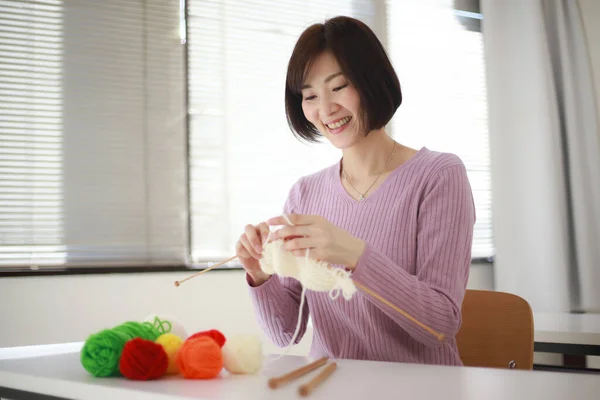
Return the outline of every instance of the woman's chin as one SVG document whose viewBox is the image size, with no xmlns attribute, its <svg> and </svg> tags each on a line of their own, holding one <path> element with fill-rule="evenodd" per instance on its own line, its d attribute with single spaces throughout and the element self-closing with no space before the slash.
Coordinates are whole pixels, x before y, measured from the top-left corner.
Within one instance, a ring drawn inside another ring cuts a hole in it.
<svg viewBox="0 0 600 400">
<path fill-rule="evenodd" d="M 345 129 L 340 132 L 334 133 L 327 131 L 324 135 L 333 146 L 339 150 L 343 150 L 352 146 L 356 143 L 358 138 L 353 125 L 349 124 L 346 129 Z"/>
<path fill-rule="evenodd" d="M 346 137 L 341 136 L 327 135 L 326 137 L 331 144 L 331 145 L 340 150 L 343 150 L 350 147 L 355 144 L 356 141 L 355 138 L 346 136 Z"/>
</svg>

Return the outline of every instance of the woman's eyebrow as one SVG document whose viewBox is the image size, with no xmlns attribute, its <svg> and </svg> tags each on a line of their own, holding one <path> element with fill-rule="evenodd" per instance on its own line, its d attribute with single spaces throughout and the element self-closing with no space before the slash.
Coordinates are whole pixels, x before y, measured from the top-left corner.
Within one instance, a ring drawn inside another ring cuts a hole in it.
<svg viewBox="0 0 600 400">
<path fill-rule="evenodd" d="M 327 77 L 324 81 L 326 83 L 330 81 L 338 76 L 343 75 L 343 72 L 340 71 L 340 72 L 335 73 Z M 303 89 L 307 89 L 313 87 L 310 85 L 306 84 L 301 87 L 301 91 Z"/>
</svg>

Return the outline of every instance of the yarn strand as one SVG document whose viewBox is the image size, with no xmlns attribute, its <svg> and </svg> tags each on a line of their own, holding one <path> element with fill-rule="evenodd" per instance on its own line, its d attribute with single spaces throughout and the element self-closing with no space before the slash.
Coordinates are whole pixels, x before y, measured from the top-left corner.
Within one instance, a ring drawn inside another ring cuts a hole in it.
<svg viewBox="0 0 600 400">
<path fill-rule="evenodd" d="M 269 360 L 269 362 L 273 362 L 278 360 L 287 355 L 293 346 L 298 337 L 302 322 L 302 318 L 304 305 L 306 296 L 306 287 L 303 286 L 302 288 L 300 305 L 299 307 L 298 318 L 295 330 L 289 343 L 279 355 L 273 359 Z"/>
<path fill-rule="evenodd" d="M 304 305 L 306 297 L 306 286 L 301 284 L 302 289 L 300 302 L 297 320 L 295 330 L 289 344 L 286 347 L 279 356 L 272 360 L 271 362 L 275 361 L 283 357 L 288 354 L 295 342 L 299 333 L 302 323 L 302 318 Z M 307 249 L 305 256 L 305 263 L 308 263 L 309 257 L 309 249 Z M 284 214 L 286 221 L 291 224 L 291 223 L 285 214 Z"/>
<path fill-rule="evenodd" d="M 172 328 L 172 325 L 170 321 L 166 320 L 162 320 L 157 316 L 155 316 L 153 322 L 153 328 L 157 329 L 160 333 L 161 334 L 167 333 L 171 332 Z"/>
<path fill-rule="evenodd" d="M 290 342 L 287 347 L 288 347 L 288 351 L 290 347 L 291 348 L 295 342 L 299 334 L 300 329 L 302 324 L 302 317 L 304 305 L 306 297 L 306 287 L 302 287 L 301 298 L 297 322 L 295 330 Z"/>
</svg>

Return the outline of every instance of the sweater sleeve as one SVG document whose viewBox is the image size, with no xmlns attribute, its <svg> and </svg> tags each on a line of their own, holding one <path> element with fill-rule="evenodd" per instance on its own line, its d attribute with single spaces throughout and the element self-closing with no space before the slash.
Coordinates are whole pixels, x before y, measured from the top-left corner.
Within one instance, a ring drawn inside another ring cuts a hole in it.
<svg viewBox="0 0 600 400">
<path fill-rule="evenodd" d="M 471 250 L 475 216 L 474 204 L 471 189 L 464 165 L 461 163 L 448 166 L 436 173 L 427 185 L 420 201 L 418 216 L 416 263 L 415 275 L 411 274 L 377 249 L 367 243 L 365 250 L 352 274 L 353 279 L 409 314 L 417 320 L 436 331 L 444 334 L 445 340 L 453 338 L 460 328 L 462 302 L 466 288 L 471 260 Z M 370 294 L 362 292 L 368 299 L 397 323 L 414 339 L 430 347 L 438 346 L 442 344 L 437 338 Z"/>
<path fill-rule="evenodd" d="M 283 347 L 289 345 L 297 326 L 299 310 L 301 299 L 302 288 L 299 282 L 292 278 L 272 275 L 270 279 L 261 285 L 256 287 L 250 286 L 251 278 L 246 274 L 250 295 L 258 322 L 265 334 L 276 346 Z M 301 182 L 300 180 L 291 189 L 284 206 L 284 213 L 299 213 Z M 300 329 L 294 344 L 299 343 L 306 331 L 309 314 L 309 309 L 306 300 L 302 312 Z"/>
</svg>

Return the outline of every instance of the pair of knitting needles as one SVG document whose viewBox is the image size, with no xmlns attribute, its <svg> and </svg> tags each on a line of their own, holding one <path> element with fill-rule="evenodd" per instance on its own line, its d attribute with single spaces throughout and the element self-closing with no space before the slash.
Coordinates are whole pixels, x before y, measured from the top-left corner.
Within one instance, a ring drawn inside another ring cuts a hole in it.
<svg viewBox="0 0 600 400">
<path fill-rule="evenodd" d="M 323 357 L 315 361 L 281 376 L 269 379 L 268 386 L 272 389 L 276 389 L 289 383 L 296 379 L 297 379 L 322 366 L 327 363 L 328 359 L 327 357 Z M 321 372 L 308 382 L 302 385 L 298 389 L 299 396 L 307 397 L 336 370 L 337 366 L 336 362 L 331 362 Z"/>
<path fill-rule="evenodd" d="M 441 342 L 444 338 L 444 334 L 438 332 L 419 321 L 405 311 L 393 304 L 365 286 L 355 281 L 353 282 L 357 287 L 396 311 L 415 324 L 431 334 Z M 175 286 L 179 286 L 186 281 L 210 271 L 236 259 L 238 256 L 233 256 L 221 262 L 211 266 L 184 279 L 180 281 L 175 281 Z"/>
</svg>

